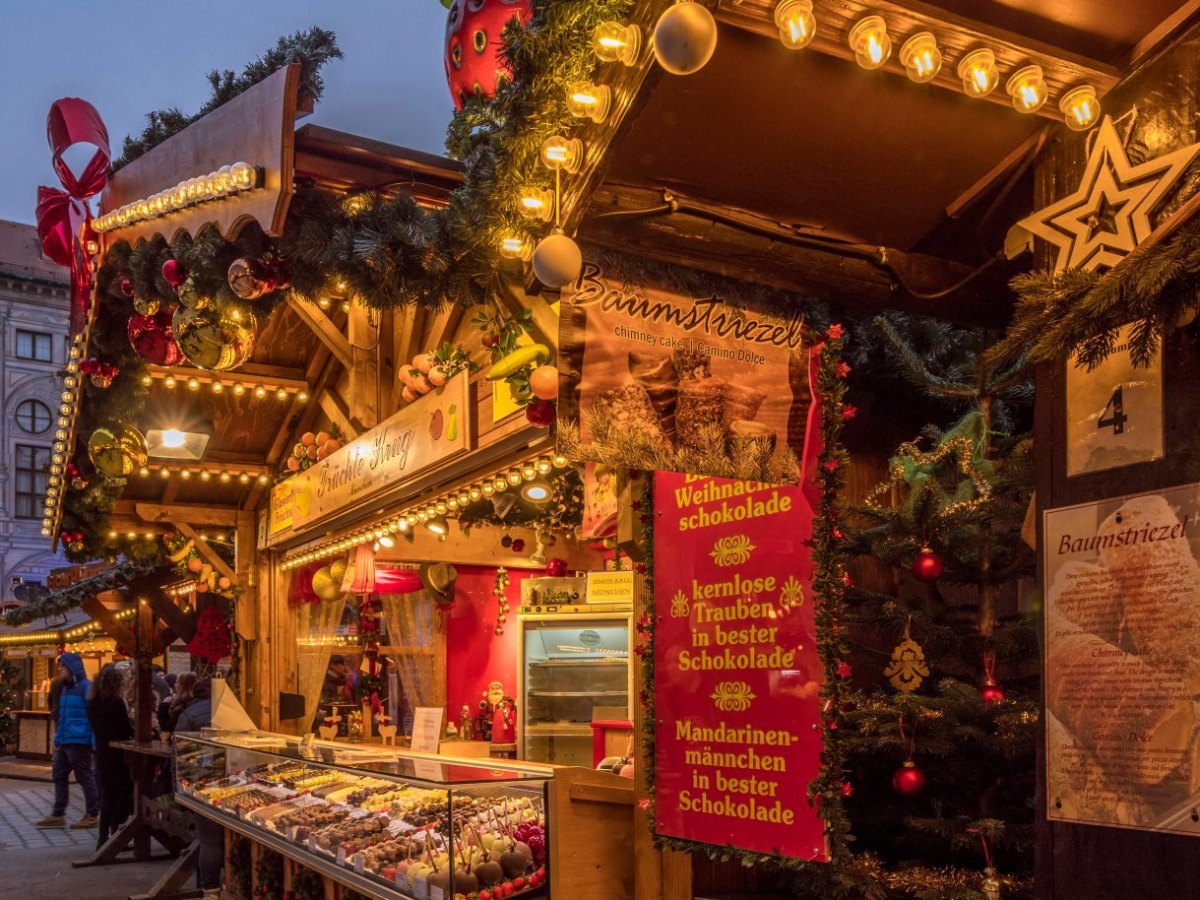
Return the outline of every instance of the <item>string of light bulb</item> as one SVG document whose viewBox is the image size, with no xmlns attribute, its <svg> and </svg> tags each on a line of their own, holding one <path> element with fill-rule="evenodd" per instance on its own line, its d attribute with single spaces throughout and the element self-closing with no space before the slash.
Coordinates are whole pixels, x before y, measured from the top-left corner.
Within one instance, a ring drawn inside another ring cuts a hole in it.
<svg viewBox="0 0 1200 900">
<path fill-rule="evenodd" d="M 86 330 L 75 335 L 69 351 L 63 377 L 63 385 L 52 447 L 51 463 L 43 503 L 42 536 L 48 537 L 55 533 L 61 514 L 60 501 L 66 488 L 64 481 L 67 449 L 74 440 L 75 424 L 82 396 L 82 379 L 79 362 L 87 335 Z"/>
<path fill-rule="evenodd" d="M 241 161 L 221 167 L 210 173 L 183 180 L 176 185 L 148 197 L 130 202 L 93 220 L 92 226 L 96 232 L 102 233 L 169 215 L 191 206 L 211 202 L 260 187 L 264 178 L 260 168 Z"/>
<path fill-rule="evenodd" d="M 15 646 L 73 642 L 87 639 L 104 631 L 104 626 L 93 619 L 68 629 L 49 630 L 27 633 L 9 634 L 0 636 L 0 646 Z M 128 621 L 135 613 L 135 609 L 125 609 L 114 613 L 113 618 L 118 621 Z"/>
<path fill-rule="evenodd" d="M 1051 93 L 1044 65 L 1016 47 L 1005 46 L 982 35 L 968 35 L 969 43 L 966 47 L 944 47 L 931 27 L 906 21 L 912 30 L 902 42 L 896 59 L 909 79 L 918 84 L 934 81 L 947 63 L 952 63 L 963 93 L 973 99 L 989 98 L 1001 83 L 1012 107 L 1022 114 L 1043 114 Z M 777 0 L 771 13 L 780 42 L 789 49 L 800 50 L 812 45 L 825 22 L 835 35 L 841 33 L 857 65 L 869 71 L 884 68 L 892 57 L 893 36 L 883 12 L 829 4 L 823 9 L 823 0 Z M 1101 108 L 1096 85 L 1078 78 L 1077 71 L 1064 72 L 1065 80 L 1056 106 L 1068 128 L 1085 131 L 1099 121 Z M 1010 61 L 1002 66 L 999 60 L 1001 48 Z M 837 49 L 828 41 L 821 45 L 826 52 Z M 747 13 L 730 11 L 727 17 L 736 18 Z M 1002 80 L 1002 67 L 1008 69 L 1008 76 Z"/>
<path fill-rule="evenodd" d="M 270 479 L 269 470 L 260 465 L 232 463 L 208 466 L 153 462 L 139 468 L 137 474 L 141 478 L 157 477 L 165 480 L 177 477 L 184 480 L 194 479 L 206 482 L 214 480 L 224 484 L 236 482 L 245 486 L 253 481 L 265 485 Z"/>
<path fill-rule="evenodd" d="M 569 461 L 562 455 L 533 457 L 512 467 L 499 470 L 484 478 L 465 482 L 431 499 L 412 504 L 371 524 L 340 535 L 309 549 L 285 557 L 280 567 L 286 571 L 313 562 L 333 557 L 367 543 L 372 543 L 385 548 L 393 546 L 395 534 L 407 534 L 422 526 L 443 537 L 448 519 L 457 516 L 460 510 L 482 499 L 535 483 L 542 477 L 569 465 Z M 549 497 L 548 488 L 544 497 L 536 498 L 536 503 Z"/>
<path fill-rule="evenodd" d="M 206 390 L 214 394 L 228 393 L 237 396 L 250 395 L 260 399 L 273 397 L 282 401 L 294 398 L 306 403 L 310 396 L 308 384 L 302 381 L 243 374 L 236 378 L 225 378 L 214 372 L 185 368 L 170 368 L 150 365 L 142 378 L 142 386 L 149 387 L 156 381 L 160 381 L 168 389 L 180 388 L 193 391 Z"/>
</svg>

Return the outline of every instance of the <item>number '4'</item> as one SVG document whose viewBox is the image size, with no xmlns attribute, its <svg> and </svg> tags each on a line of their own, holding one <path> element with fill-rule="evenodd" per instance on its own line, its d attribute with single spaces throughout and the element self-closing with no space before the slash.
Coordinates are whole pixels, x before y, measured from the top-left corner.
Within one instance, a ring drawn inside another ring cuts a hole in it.
<svg viewBox="0 0 1200 900">
<path fill-rule="evenodd" d="M 1115 435 L 1124 434 L 1124 424 L 1129 417 L 1123 413 L 1123 388 L 1118 387 L 1111 396 L 1097 424 L 1097 429 L 1103 429 L 1111 426 Z"/>
</svg>

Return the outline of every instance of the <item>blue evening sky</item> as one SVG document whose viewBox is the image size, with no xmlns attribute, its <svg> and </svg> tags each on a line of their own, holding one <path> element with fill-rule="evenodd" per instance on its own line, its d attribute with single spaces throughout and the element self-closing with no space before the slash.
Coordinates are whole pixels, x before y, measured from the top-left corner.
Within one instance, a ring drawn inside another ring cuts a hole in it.
<svg viewBox="0 0 1200 900">
<path fill-rule="evenodd" d="M 279 36 L 316 25 L 333 30 L 346 57 L 325 67 L 326 94 L 313 115 L 303 120 L 426 151 L 442 152 L 445 130 L 454 110 L 442 71 L 445 9 L 435 0 L 63 0 L 0 0 L 0 32 L 4 37 L 0 73 L 0 218 L 33 223 L 37 185 L 58 186 L 44 130 L 49 104 L 62 96 L 79 96 L 96 106 L 108 128 L 114 157 L 118 155 L 124 135 L 142 130 L 146 111 L 175 106 L 190 115 L 210 94 L 205 74 L 214 68 L 239 70 L 271 46 Z"/>
</svg>

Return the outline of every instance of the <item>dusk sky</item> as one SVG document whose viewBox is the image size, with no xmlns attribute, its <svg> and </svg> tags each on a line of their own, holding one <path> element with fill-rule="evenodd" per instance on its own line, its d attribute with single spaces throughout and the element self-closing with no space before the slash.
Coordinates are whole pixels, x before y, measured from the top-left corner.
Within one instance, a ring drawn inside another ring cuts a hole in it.
<svg viewBox="0 0 1200 900">
<path fill-rule="evenodd" d="M 57 186 L 44 126 L 50 103 L 63 96 L 78 96 L 94 104 L 107 125 L 115 158 L 127 133 L 141 131 L 147 111 L 174 106 L 191 115 L 210 95 L 205 75 L 214 68 L 238 70 L 272 46 L 279 36 L 317 25 L 334 31 L 346 58 L 329 63 L 324 71 L 326 91 L 314 114 L 303 120 L 422 150 L 442 153 L 445 130 L 453 111 L 443 72 L 443 46 L 446 11 L 437 0 L 210 0 L 201 3 L 172 0 L 0 0 L 0 20 L 6 40 L 0 59 L 0 143 L 0 218 L 33 223 L 37 185 Z"/>
</svg>

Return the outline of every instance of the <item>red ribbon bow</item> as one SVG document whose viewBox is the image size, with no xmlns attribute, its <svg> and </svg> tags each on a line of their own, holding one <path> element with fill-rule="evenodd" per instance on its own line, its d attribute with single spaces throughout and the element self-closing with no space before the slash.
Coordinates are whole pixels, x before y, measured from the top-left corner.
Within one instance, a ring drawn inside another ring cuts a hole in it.
<svg viewBox="0 0 1200 900">
<path fill-rule="evenodd" d="M 71 303 L 70 330 L 74 335 L 83 329 L 89 307 L 92 282 L 92 268 L 86 242 L 96 240 L 91 225 L 91 213 L 86 201 L 104 189 L 110 162 L 109 138 L 105 125 L 92 105 L 78 98 L 63 98 L 52 104 L 47 121 L 47 136 L 53 155 L 53 166 L 65 191 L 43 186 L 39 186 L 36 215 L 38 232 L 44 254 L 53 261 L 71 269 Z M 78 178 L 63 159 L 64 151 L 78 143 L 92 144 L 97 148 Z"/>
</svg>

